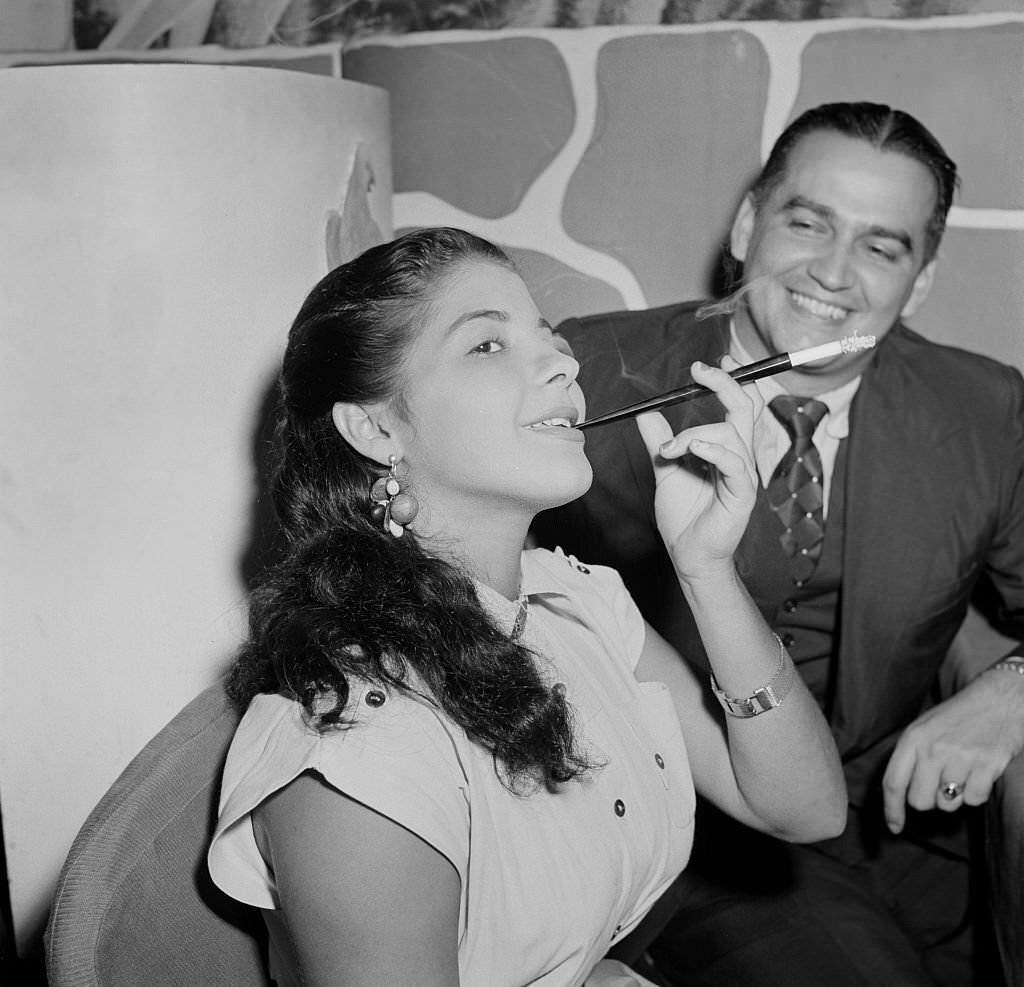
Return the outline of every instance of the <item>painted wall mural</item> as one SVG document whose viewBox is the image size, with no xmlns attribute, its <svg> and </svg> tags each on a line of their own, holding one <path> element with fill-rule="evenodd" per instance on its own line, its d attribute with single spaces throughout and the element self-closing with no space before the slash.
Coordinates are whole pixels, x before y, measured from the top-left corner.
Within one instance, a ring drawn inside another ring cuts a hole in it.
<svg viewBox="0 0 1024 987">
<path fill-rule="evenodd" d="M 396 228 L 440 222 L 468 225 L 512 249 L 548 317 L 660 303 L 715 292 L 724 236 L 737 201 L 779 131 L 799 110 L 830 99 L 870 99 L 906 108 L 930 125 L 961 166 L 963 181 L 943 246 L 941 278 L 915 322 L 926 334 L 1024 364 L 1024 130 L 1024 0 L 456 0 L 444 4 L 415 0 L 11 0 L 0 20 L 0 41 L 16 7 L 52 27 L 64 9 L 73 38 L 50 59 L 241 61 L 345 77 L 382 86 L 391 95 Z M 0 56 L 0 65 L 46 61 L 41 42 L 30 54 Z"/>
<path fill-rule="evenodd" d="M 172 46 L 203 43 L 242 47 L 271 43 L 303 45 L 352 40 L 371 35 L 447 30 L 490 30 L 514 28 L 575 28 L 601 26 L 705 24 L 720 21 L 796 21 L 851 17 L 905 19 L 1001 11 L 1024 11 L 1024 0 L 445 0 L 359 0 L 187 0 L 51 0 L 27 0 L 32 3 L 69 8 L 73 13 L 74 48 L 87 49 L 111 44 L 108 36 L 114 28 L 114 40 L 128 30 L 134 35 L 140 27 L 153 32 L 151 41 Z"/>
<path fill-rule="evenodd" d="M 911 324 L 932 338 L 987 353 L 1024 368 L 1024 130 L 1024 16 L 974 15 L 888 23 L 861 19 L 681 27 L 426 33 L 368 40 L 348 47 L 342 59 L 344 76 L 386 88 L 391 96 L 395 229 L 434 224 L 463 225 L 512 250 L 547 319 L 703 297 L 715 293 L 726 232 L 739 199 L 781 129 L 804 108 L 829 100 L 864 99 L 900 106 L 926 121 L 958 163 L 963 180 L 942 246 L 937 287 Z"/>
</svg>

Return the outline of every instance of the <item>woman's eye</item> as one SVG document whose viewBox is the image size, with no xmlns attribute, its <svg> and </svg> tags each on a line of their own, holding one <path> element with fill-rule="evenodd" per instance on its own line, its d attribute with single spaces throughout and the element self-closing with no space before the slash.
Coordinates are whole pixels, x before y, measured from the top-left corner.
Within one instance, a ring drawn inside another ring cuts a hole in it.
<svg viewBox="0 0 1024 987">
<path fill-rule="evenodd" d="M 492 354 L 500 351 L 504 348 L 504 344 L 499 339 L 488 339 L 474 347 L 470 352 L 486 355 Z"/>
</svg>

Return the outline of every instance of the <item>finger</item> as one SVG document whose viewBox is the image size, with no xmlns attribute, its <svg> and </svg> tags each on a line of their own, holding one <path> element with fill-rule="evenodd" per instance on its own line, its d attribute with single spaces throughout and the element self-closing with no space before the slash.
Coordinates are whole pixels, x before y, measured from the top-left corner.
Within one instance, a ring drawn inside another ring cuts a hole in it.
<svg viewBox="0 0 1024 987">
<path fill-rule="evenodd" d="M 939 796 L 939 789 L 943 782 L 942 770 L 943 766 L 936 761 L 926 756 L 920 756 L 916 759 L 913 773 L 907 791 L 907 804 L 920 811 L 926 811 L 936 807 Z M 948 779 L 959 781 L 963 779 L 952 778 Z"/>
<path fill-rule="evenodd" d="M 740 386 L 751 400 L 753 407 L 753 417 L 755 421 L 760 417 L 765 405 L 764 397 L 756 382 L 752 381 Z M 726 354 L 720 361 L 720 367 L 730 373 L 742 365 L 730 355 Z"/>
<path fill-rule="evenodd" d="M 751 399 L 741 384 L 731 377 L 726 369 L 706 364 L 701 361 L 695 361 L 691 366 L 691 375 L 694 380 L 715 393 L 729 412 L 737 413 L 750 412 Z"/>
<path fill-rule="evenodd" d="M 710 367 L 698 361 L 691 366 L 691 373 L 695 381 L 704 385 L 716 393 L 725 410 L 725 420 L 735 428 L 743 444 L 751 475 L 756 477 L 756 469 L 753 452 L 754 423 L 758 413 L 757 404 L 762 400 L 755 387 L 752 392 L 748 392 L 747 385 L 741 385 L 730 376 L 726 369 Z M 725 367 L 736 363 L 730 358 L 723 358 L 722 362 Z"/>
<path fill-rule="evenodd" d="M 725 447 L 737 455 L 743 463 L 750 482 L 756 486 L 758 479 L 757 467 L 753 457 L 752 442 L 745 438 L 737 427 L 735 420 L 731 419 L 723 422 L 711 423 L 686 429 L 676 435 L 673 441 L 663 446 L 661 452 L 662 456 L 679 458 L 691 450 L 691 442 L 696 439 Z"/>
<path fill-rule="evenodd" d="M 726 419 L 733 423 L 745 440 L 749 441 L 752 434 L 754 415 L 753 401 L 742 385 L 733 379 L 725 369 L 708 365 L 696 360 L 691 366 L 691 374 L 694 381 L 706 387 L 717 395 L 726 411 Z"/>
<path fill-rule="evenodd" d="M 671 469 L 673 465 L 664 461 L 680 459 L 692 450 L 691 445 L 696 442 L 702 442 L 706 445 L 720 446 L 731 449 L 736 456 L 742 460 L 744 446 L 734 427 L 726 422 L 711 423 L 690 428 L 674 434 L 670 425 L 660 412 L 647 412 L 636 417 L 639 431 L 649 454 L 657 467 Z"/>
<path fill-rule="evenodd" d="M 984 804 L 989 798 L 998 775 L 992 771 L 981 770 L 976 766 L 968 776 L 964 788 L 962 799 L 965 804 L 973 806 Z"/>
<path fill-rule="evenodd" d="M 749 456 L 749 451 L 732 425 L 726 422 L 697 426 L 683 431 L 660 447 L 659 452 L 663 464 L 666 459 L 681 460 L 690 453 L 696 461 L 681 461 L 678 466 L 700 475 L 707 475 L 712 466 L 716 469 L 724 491 L 744 501 L 754 494 L 757 482 L 756 471 Z"/>
<path fill-rule="evenodd" d="M 954 811 L 964 804 L 975 806 L 980 805 L 987 801 L 999 773 L 990 764 L 974 762 L 971 766 L 962 761 L 946 763 L 941 773 L 941 780 L 937 798 L 937 807 L 947 811 Z M 948 798 L 943 790 L 948 782 L 954 782 L 959 790 L 956 798 Z"/>
<path fill-rule="evenodd" d="M 729 449 L 741 459 L 745 456 L 746 448 L 740 436 L 732 424 L 728 422 L 714 422 L 685 429 L 672 437 L 658 448 L 658 452 L 664 458 L 679 458 L 689 452 L 691 443 L 696 440 Z"/>
<path fill-rule="evenodd" d="M 905 826 L 907 791 L 914 768 L 915 756 L 912 749 L 902 747 L 898 742 L 890 759 L 883 777 L 883 809 L 887 826 L 892 833 L 899 834 Z"/>
<path fill-rule="evenodd" d="M 689 440 L 689 452 L 717 470 L 720 483 L 719 489 L 739 499 L 745 499 L 751 486 L 749 473 L 744 459 L 725 446 L 708 442 L 696 437 Z"/>
<path fill-rule="evenodd" d="M 950 812 L 956 811 L 963 805 L 965 792 L 967 785 L 967 770 L 958 766 L 947 764 L 940 773 L 940 780 L 935 793 L 934 800 L 935 807 L 941 811 Z"/>
<path fill-rule="evenodd" d="M 675 468 L 673 464 L 667 460 L 662 452 L 663 448 L 667 450 L 672 448 L 673 432 L 671 427 L 665 417 L 659 412 L 647 412 L 636 416 L 635 420 L 640 434 L 651 460 L 655 476 L 656 483 L 666 473 Z"/>
<path fill-rule="evenodd" d="M 636 416 L 636 423 L 648 452 L 653 457 L 660 456 L 660 450 L 662 446 L 673 438 L 673 431 L 664 415 L 656 411 L 650 411 Z"/>
</svg>

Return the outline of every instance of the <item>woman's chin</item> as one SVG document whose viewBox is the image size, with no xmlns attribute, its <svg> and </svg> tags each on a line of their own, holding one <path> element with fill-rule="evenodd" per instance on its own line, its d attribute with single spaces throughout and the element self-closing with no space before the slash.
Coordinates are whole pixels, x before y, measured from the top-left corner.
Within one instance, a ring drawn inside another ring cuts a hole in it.
<svg viewBox="0 0 1024 987">
<path fill-rule="evenodd" d="M 588 461 L 584 467 L 574 471 L 571 475 L 557 476 L 553 477 L 545 490 L 544 502 L 538 507 L 538 512 L 563 506 L 581 497 L 589 490 L 593 480 L 593 473 Z"/>
</svg>

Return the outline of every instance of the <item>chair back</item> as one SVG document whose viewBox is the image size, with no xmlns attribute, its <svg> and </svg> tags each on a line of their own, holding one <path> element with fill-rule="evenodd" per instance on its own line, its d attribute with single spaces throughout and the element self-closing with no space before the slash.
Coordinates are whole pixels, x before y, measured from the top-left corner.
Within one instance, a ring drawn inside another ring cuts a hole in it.
<svg viewBox="0 0 1024 987">
<path fill-rule="evenodd" d="M 48 987 L 136 987 L 147 984 L 176 987 L 258 987 L 270 984 L 265 959 L 265 930 L 260 913 L 227 897 L 213 885 L 204 862 L 217 813 L 221 769 L 239 717 L 219 684 L 206 689 L 171 720 L 128 765 L 89 816 L 74 841 L 61 872 L 45 936 Z"/>
</svg>

